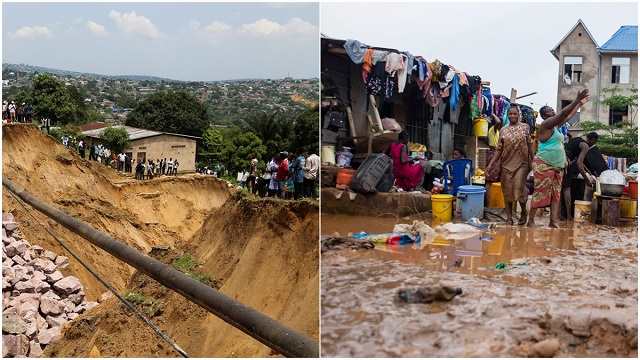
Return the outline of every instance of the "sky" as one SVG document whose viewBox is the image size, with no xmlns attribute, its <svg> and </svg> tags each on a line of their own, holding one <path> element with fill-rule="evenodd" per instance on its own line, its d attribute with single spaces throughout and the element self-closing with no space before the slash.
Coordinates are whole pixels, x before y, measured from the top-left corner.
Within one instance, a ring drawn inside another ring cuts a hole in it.
<svg viewBox="0 0 640 360">
<path fill-rule="evenodd" d="M 165 77 L 177 80 L 206 81 L 248 78 L 282 78 L 288 76 L 299 78 L 318 77 L 319 53 L 318 5 L 313 3 L 239 3 L 233 4 L 217 3 L 3 3 L 2 56 L 3 62 L 29 64 L 68 70 L 114 75 L 148 75 Z"/>
<path fill-rule="evenodd" d="M 558 62 L 550 52 L 573 27 L 579 19 L 583 21 L 599 45 L 603 45 L 622 25 L 637 25 L 637 4 L 631 3 L 459 3 L 373 3 L 322 3 L 320 29 L 325 36 L 341 39 L 356 39 L 370 46 L 385 47 L 420 55 L 432 62 L 436 58 L 461 70 L 479 76 L 491 82 L 492 92 L 509 97 L 512 86 L 522 95 L 534 92 L 538 94 L 520 100 L 522 104 L 531 105 L 536 109 L 546 104 L 556 107 Z"/>
</svg>

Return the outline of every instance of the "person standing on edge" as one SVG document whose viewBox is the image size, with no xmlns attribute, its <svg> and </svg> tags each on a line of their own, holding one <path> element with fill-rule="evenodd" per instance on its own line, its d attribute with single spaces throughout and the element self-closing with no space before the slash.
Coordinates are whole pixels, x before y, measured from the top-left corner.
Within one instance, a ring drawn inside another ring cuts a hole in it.
<svg viewBox="0 0 640 360">
<path fill-rule="evenodd" d="M 267 165 L 266 172 L 269 176 L 268 189 L 268 196 L 274 197 L 278 197 L 281 191 L 280 184 L 281 184 L 277 176 L 280 163 L 281 162 L 280 155 L 275 155 Z"/>
<path fill-rule="evenodd" d="M 11 102 L 8 107 L 9 115 L 9 122 L 15 122 L 16 120 L 16 106 L 14 101 L 11 101 Z"/>
<path fill-rule="evenodd" d="M 309 197 L 315 197 L 315 193 L 316 181 L 318 178 L 318 171 L 320 168 L 320 157 L 314 153 L 306 157 L 307 158 L 304 163 L 304 196 Z"/>
<path fill-rule="evenodd" d="M 169 176 L 173 174 L 173 160 L 174 159 L 170 158 L 167 165 L 167 175 L 169 175 Z"/>
<path fill-rule="evenodd" d="M 177 176 L 179 164 L 179 163 L 177 159 L 175 160 L 174 161 L 173 171 L 173 175 L 176 175 Z"/>
<path fill-rule="evenodd" d="M 540 109 L 541 116 L 544 120 L 540 126 L 538 133 L 539 146 L 532 164 L 534 176 L 534 189 L 528 225 L 535 226 L 535 216 L 538 208 L 551 207 L 551 213 L 549 226 L 557 229 L 559 221 L 562 181 L 563 173 L 567 161 L 563 141 L 565 136 L 557 129 L 568 121 L 577 111 L 584 104 L 589 100 L 589 91 L 585 89 L 579 92 L 575 100 L 570 104 L 562 109 L 557 115 L 551 107 L 546 106 Z"/>
<path fill-rule="evenodd" d="M 303 188 L 304 180 L 304 174 L 305 158 L 302 149 L 297 150 L 298 155 L 295 159 L 293 165 L 293 171 L 294 193 L 294 199 L 297 200 L 304 197 L 304 186 Z"/>
<path fill-rule="evenodd" d="M 289 174 L 289 167 L 288 152 L 281 152 L 279 157 L 280 159 L 278 166 L 276 177 L 279 183 L 279 187 L 278 188 L 279 192 L 278 197 L 282 197 L 287 185 L 287 181 Z"/>
<path fill-rule="evenodd" d="M 249 191 L 253 194 L 256 193 L 256 186 L 257 172 L 258 160 L 256 159 L 254 154 L 252 154 L 251 157 L 249 173 L 248 182 Z"/>
<path fill-rule="evenodd" d="M 496 165 L 496 161 L 500 161 L 500 177 L 505 205 L 506 217 L 506 222 L 509 226 L 514 224 L 512 216 L 516 209 L 518 203 L 520 204 L 521 214 L 518 224 L 523 226 L 527 221 L 527 209 L 526 205 L 527 199 L 526 186 L 526 178 L 530 170 L 531 162 L 533 158 L 532 142 L 529 133 L 529 126 L 521 121 L 521 113 L 519 107 L 512 104 L 508 112 L 508 116 L 510 121 L 509 126 L 500 130 L 496 151 L 487 168 L 491 168 Z"/>
</svg>

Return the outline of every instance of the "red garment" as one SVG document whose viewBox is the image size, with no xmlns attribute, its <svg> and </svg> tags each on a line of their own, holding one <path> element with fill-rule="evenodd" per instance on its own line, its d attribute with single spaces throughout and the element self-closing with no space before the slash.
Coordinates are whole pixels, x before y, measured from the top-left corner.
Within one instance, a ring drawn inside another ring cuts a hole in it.
<svg viewBox="0 0 640 360">
<path fill-rule="evenodd" d="M 393 169 L 396 185 L 404 190 L 409 191 L 414 189 L 421 184 L 424 175 L 424 171 L 421 165 L 408 162 L 403 164 L 401 160 L 402 158 L 403 147 L 407 145 L 400 143 L 392 143 L 390 146 L 390 152 L 393 162 Z"/>
<path fill-rule="evenodd" d="M 276 175 L 276 179 L 282 181 L 287 179 L 288 178 L 289 170 L 289 164 L 288 159 L 284 159 L 279 163 Z"/>
</svg>

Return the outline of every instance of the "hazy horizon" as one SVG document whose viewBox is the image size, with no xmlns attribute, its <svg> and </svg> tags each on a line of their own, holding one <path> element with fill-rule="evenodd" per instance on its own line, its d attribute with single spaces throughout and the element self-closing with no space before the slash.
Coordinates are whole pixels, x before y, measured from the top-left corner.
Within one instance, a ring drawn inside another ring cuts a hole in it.
<svg viewBox="0 0 640 360">
<path fill-rule="evenodd" d="M 217 81 L 241 79 L 279 79 L 287 76 L 300 79 L 318 77 L 319 55 L 318 5 L 313 3 L 186 3 L 3 3 L 3 63 L 26 64 L 63 70 L 114 76 L 123 75 L 153 76 L 181 81 Z"/>
</svg>

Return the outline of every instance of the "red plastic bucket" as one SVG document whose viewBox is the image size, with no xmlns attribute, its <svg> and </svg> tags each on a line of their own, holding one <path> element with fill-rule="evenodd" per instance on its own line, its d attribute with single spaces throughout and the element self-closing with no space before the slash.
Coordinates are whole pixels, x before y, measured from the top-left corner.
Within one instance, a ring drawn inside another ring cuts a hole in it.
<svg viewBox="0 0 640 360">
<path fill-rule="evenodd" d="M 638 182 L 633 180 L 629 181 L 629 193 L 630 197 L 634 199 L 638 199 Z"/>
</svg>

